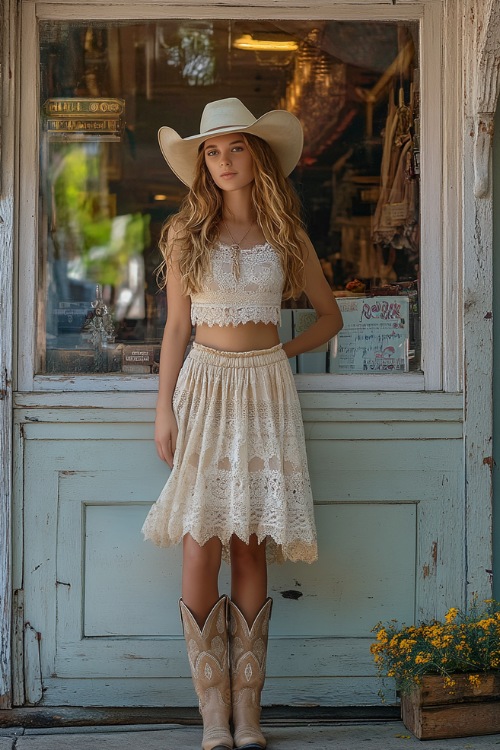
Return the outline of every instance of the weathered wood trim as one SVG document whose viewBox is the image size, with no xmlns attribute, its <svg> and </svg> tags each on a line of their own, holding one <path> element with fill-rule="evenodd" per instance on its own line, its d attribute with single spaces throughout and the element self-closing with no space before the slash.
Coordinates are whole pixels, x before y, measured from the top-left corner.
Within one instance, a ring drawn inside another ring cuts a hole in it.
<svg viewBox="0 0 500 750">
<path fill-rule="evenodd" d="M 38 45 L 37 28 L 34 5 L 23 3 L 20 21 L 22 49 L 20 51 L 20 103 L 19 138 L 22 148 L 19 152 L 19 214 L 20 218 L 18 230 L 18 267 L 23 270 L 19 275 L 19 287 L 17 291 L 19 348 L 17 362 L 17 378 L 16 389 L 31 390 L 33 386 L 33 375 L 35 371 L 35 356 L 37 321 L 36 300 L 37 292 L 36 269 L 38 174 L 39 169 L 38 138 Z"/>
<path fill-rule="evenodd" d="M 420 298 L 422 355 L 421 367 L 424 374 L 426 390 L 441 390 L 443 386 L 443 273 L 442 250 L 442 199 L 443 167 L 442 134 L 443 80 L 442 41 L 443 29 L 441 4 L 425 5 L 421 28 L 421 55 L 420 64 L 421 116 L 421 240 L 420 256 L 421 276 Z"/>
<path fill-rule="evenodd" d="M 477 57 L 474 73 L 473 83 L 474 87 L 473 98 L 475 111 L 474 116 L 474 191 L 477 198 L 483 198 L 488 196 L 492 161 L 491 152 L 493 139 L 495 114 L 500 87 L 500 48 L 499 39 L 500 17 L 500 4 L 495 0 L 483 0 L 477 8 L 477 14 L 475 18 L 477 33 L 476 41 L 477 49 L 476 53 Z"/>
<path fill-rule="evenodd" d="M 493 297 L 492 270 L 493 248 L 492 191 L 489 183 L 487 192 L 474 190 L 477 149 L 477 109 L 479 103 L 488 101 L 491 108 L 498 95 L 493 97 L 490 90 L 492 79 L 485 74 L 485 58 L 490 54 L 486 49 L 500 49 L 500 28 L 497 15 L 490 0 L 468 0 L 464 5 L 463 31 L 464 37 L 464 86 L 465 118 L 463 134 L 464 140 L 463 217 L 464 257 L 464 367 L 465 429 L 464 452 L 466 504 L 466 532 L 465 539 L 466 561 L 465 582 L 467 601 L 474 595 L 484 598 L 492 595 L 492 468 L 493 402 L 492 395 L 493 349 Z"/>
<path fill-rule="evenodd" d="M 139 707 L 113 708 L 85 707 L 51 707 L 37 708 L 27 707 L 0 713 L 0 727 L 52 728 L 59 727 L 91 727 L 121 725 L 164 724 L 201 725 L 201 717 L 197 707 L 173 708 L 166 707 L 158 708 Z M 325 724 L 356 720 L 387 721 L 400 719 L 400 710 L 398 706 L 329 706 L 325 707 L 317 706 L 264 706 L 262 716 L 262 724 L 267 725 L 273 722 L 288 726 L 310 722 Z"/>
<path fill-rule="evenodd" d="M 412 392 L 424 390 L 425 380 L 422 371 L 397 374 L 354 374 L 350 375 L 316 374 L 307 374 L 293 375 L 298 391 L 340 391 L 344 390 L 369 391 L 378 391 L 382 390 Z M 154 375 L 144 375 L 128 376 L 119 374 L 112 375 L 94 375 L 90 374 L 72 375 L 35 376 L 33 380 L 33 390 L 42 393 L 50 391 L 59 392 L 71 391 L 106 392 L 141 391 L 158 393 L 158 378 Z M 438 355 L 438 362 L 442 358 Z"/>
<path fill-rule="evenodd" d="M 11 589 L 11 546 L 12 430 L 13 300 L 13 283 L 14 271 L 13 260 L 15 209 L 14 205 L 15 129 L 15 91 L 16 73 L 15 62 L 17 5 L 14 0 L 4 0 L 0 7 L 2 25 L 0 31 L 2 35 L 2 71 L 1 92 L 2 182 L 0 198 L 0 331 L 0 425 L 0 639 L 0 708 L 10 708 L 12 703 L 11 690 L 11 612 L 12 604 Z"/>
<path fill-rule="evenodd" d="M 443 347 L 443 390 L 451 392 L 463 390 L 463 262 L 462 211 L 461 188 L 463 177 L 463 113 L 462 98 L 463 94 L 462 69 L 462 14 L 461 5 L 454 0 L 447 0 L 444 10 L 445 22 L 443 26 L 443 48 L 446 52 L 443 56 L 443 152 L 446 156 L 443 160 L 443 215 L 442 219 L 443 233 L 442 241 L 443 253 L 443 331 L 445 345 Z"/>
<path fill-rule="evenodd" d="M 25 701 L 24 678 L 24 626 L 25 619 L 24 582 L 24 451 L 25 443 L 23 431 L 25 426 L 14 420 L 13 429 L 13 458 L 12 513 L 12 538 L 15 542 L 12 548 L 12 578 L 13 604 L 12 669 L 13 705 L 18 706 L 24 705 Z"/>
<path fill-rule="evenodd" d="M 381 420 L 397 419 L 400 412 L 404 412 L 404 418 L 411 421 L 443 419 L 443 413 L 452 413 L 445 418 L 462 420 L 463 395 L 459 393 L 435 393 L 431 392 L 403 393 L 390 391 L 372 392 L 308 392 L 299 394 L 301 404 L 304 409 L 326 410 L 330 409 L 356 411 L 356 420 L 363 411 L 378 412 Z M 26 420 L 49 420 L 53 418 L 50 412 L 57 409 L 86 409 L 90 412 L 84 416 L 86 421 L 96 420 L 102 421 L 102 409 L 113 409 L 117 414 L 123 411 L 123 419 L 134 422 L 137 418 L 134 414 L 147 410 L 154 410 L 157 396 L 155 392 L 113 392 L 91 393 L 66 391 L 55 393 L 15 393 L 15 409 L 29 409 Z M 61 411 L 61 417 L 68 421 L 72 420 L 67 411 Z"/>
<path fill-rule="evenodd" d="M 345 0 L 341 2 L 323 0 L 317 3 L 303 2 L 303 0 L 275 0 L 271 2 L 264 0 L 254 0 L 250 3 L 243 4 L 233 0 L 193 0 L 188 3 L 153 0 L 134 6 L 125 0 L 116 0 L 103 4 L 97 0 L 92 0 L 84 5 L 77 0 L 53 0 L 49 2 L 34 0 L 23 0 L 23 3 L 36 5 L 37 18 L 68 20 L 87 18 L 101 19 L 125 19 L 192 18 L 194 6 L 196 18 L 273 18 L 302 19 L 305 12 L 308 18 L 334 18 L 340 20 L 350 20 L 355 12 L 356 18 L 370 20 L 384 20 L 390 18 L 405 20 L 421 16 L 424 5 L 435 0 L 424 0 L 417 4 L 411 0 L 397 0 L 397 4 L 390 0 Z"/>
</svg>

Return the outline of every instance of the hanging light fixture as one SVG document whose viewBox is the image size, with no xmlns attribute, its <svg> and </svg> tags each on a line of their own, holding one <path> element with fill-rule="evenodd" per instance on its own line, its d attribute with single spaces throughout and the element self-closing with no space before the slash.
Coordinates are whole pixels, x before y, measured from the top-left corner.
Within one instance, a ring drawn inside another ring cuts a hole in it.
<svg viewBox="0 0 500 750">
<path fill-rule="evenodd" d="M 260 39 L 255 38 L 250 34 L 244 34 L 233 41 L 233 47 L 237 49 L 258 52 L 292 52 L 298 50 L 298 44 L 294 39 L 272 38 L 272 34 L 267 35 L 268 38 Z"/>
</svg>

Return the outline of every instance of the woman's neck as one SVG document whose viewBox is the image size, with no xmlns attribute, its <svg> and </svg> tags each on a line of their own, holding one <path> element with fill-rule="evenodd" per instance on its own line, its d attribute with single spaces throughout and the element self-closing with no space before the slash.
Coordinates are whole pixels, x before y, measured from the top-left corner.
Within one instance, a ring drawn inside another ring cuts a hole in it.
<svg viewBox="0 0 500 750">
<path fill-rule="evenodd" d="M 222 214 L 223 220 L 229 223 L 239 225 L 246 225 L 250 224 L 256 220 L 256 213 L 251 198 L 251 188 L 248 190 L 244 189 L 232 192 L 223 192 L 223 203 Z"/>
</svg>

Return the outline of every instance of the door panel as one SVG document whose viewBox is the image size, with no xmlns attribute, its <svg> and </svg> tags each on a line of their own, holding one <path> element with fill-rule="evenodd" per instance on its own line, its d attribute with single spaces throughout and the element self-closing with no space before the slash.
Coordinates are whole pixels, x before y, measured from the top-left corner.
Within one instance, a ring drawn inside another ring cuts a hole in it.
<svg viewBox="0 0 500 750">
<path fill-rule="evenodd" d="M 52 410 L 45 423 L 40 409 L 35 421 L 24 422 L 25 620 L 39 637 L 37 648 L 26 653 L 27 698 L 48 705 L 191 705 L 194 701 L 178 614 L 181 565 L 181 548 L 159 549 L 143 541 L 139 528 L 168 475 L 168 469 L 157 459 L 152 438 L 152 414 L 145 412 L 142 423 L 135 414 L 128 423 L 123 410 L 103 410 L 101 422 L 86 421 L 87 409 L 72 412 Z M 462 551 L 449 542 L 449 529 L 461 530 L 463 510 L 459 489 L 460 441 L 455 438 L 456 422 L 442 423 L 439 439 L 431 422 L 432 440 L 411 440 L 398 436 L 397 424 L 389 435 L 379 422 L 380 440 L 367 440 L 362 419 L 343 439 L 342 415 L 338 415 L 333 434 L 318 433 L 312 420 L 305 421 L 318 528 L 319 560 L 315 565 L 289 564 L 270 567 L 270 592 L 274 601 L 265 703 L 377 704 L 378 683 L 369 651 L 374 624 L 395 617 L 410 623 L 416 618 L 416 606 L 438 606 L 440 584 L 456 588 Z M 446 567 L 437 559 L 432 569 L 433 542 L 449 554 Z M 220 589 L 228 591 L 229 568 L 223 564 Z M 424 435 L 426 425 L 421 421 L 416 428 Z"/>
</svg>

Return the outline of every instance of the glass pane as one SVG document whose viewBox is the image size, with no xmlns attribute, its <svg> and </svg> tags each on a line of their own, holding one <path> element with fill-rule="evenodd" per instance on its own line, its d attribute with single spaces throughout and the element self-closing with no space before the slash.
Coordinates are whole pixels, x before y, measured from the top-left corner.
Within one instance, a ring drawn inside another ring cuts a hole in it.
<svg viewBox="0 0 500 750">
<path fill-rule="evenodd" d="M 145 23 L 44 22 L 40 23 L 41 97 L 38 347 L 38 373 L 151 373 L 157 370 L 160 343 L 167 312 L 164 293 L 158 290 L 155 271 L 160 261 L 157 243 L 163 221 L 176 210 L 186 190 L 165 165 L 157 144 L 157 129 L 167 123 L 184 136 L 198 133 L 201 110 L 208 101 L 238 95 L 257 117 L 274 108 L 287 108 L 300 118 L 305 132 L 304 154 L 292 178 L 302 199 L 307 227 L 331 287 L 352 320 L 339 339 L 319 352 L 303 355 L 293 364 L 299 372 L 395 372 L 419 368 L 419 96 L 417 24 L 319 21 L 169 21 Z M 284 340 L 314 320 L 305 295 L 283 311 L 282 336 Z"/>
</svg>

